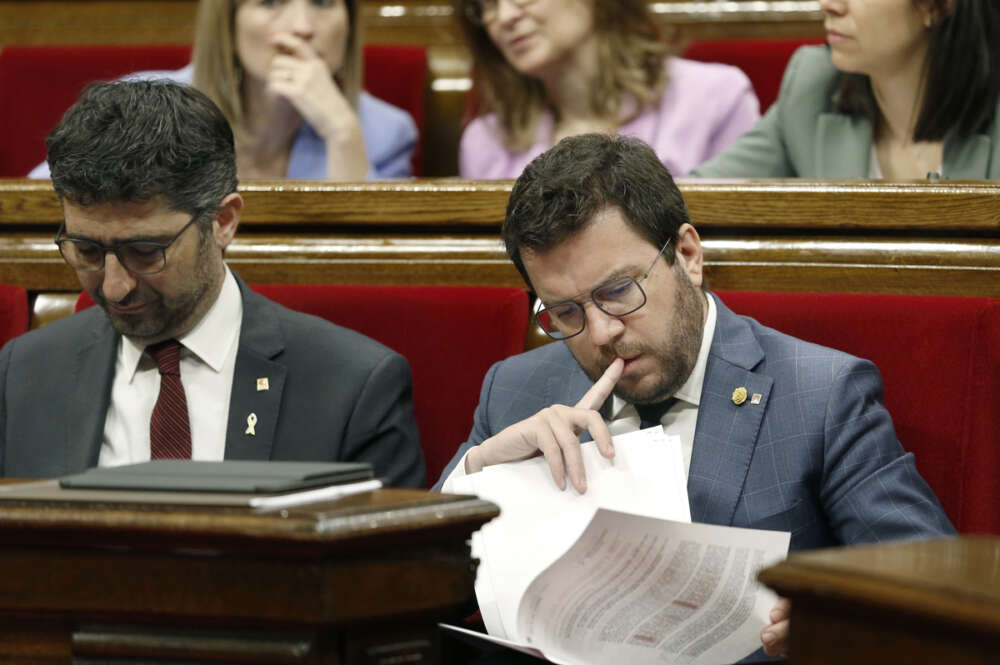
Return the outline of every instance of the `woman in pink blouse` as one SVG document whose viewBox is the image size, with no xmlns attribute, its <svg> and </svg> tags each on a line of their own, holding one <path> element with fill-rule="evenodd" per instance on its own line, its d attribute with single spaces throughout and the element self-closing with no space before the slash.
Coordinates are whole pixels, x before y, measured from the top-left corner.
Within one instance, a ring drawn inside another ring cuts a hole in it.
<svg viewBox="0 0 1000 665">
<path fill-rule="evenodd" d="M 737 68 L 719 64 L 707 64 L 670 57 L 658 25 L 650 15 L 645 0 L 458 0 L 458 14 L 473 55 L 478 107 L 486 111 L 467 125 L 461 140 L 459 164 L 463 178 L 516 178 L 528 162 L 564 137 L 594 131 L 628 134 L 649 143 L 671 171 L 679 176 L 719 152 L 756 123 L 760 109 L 748 78 Z"/>
</svg>

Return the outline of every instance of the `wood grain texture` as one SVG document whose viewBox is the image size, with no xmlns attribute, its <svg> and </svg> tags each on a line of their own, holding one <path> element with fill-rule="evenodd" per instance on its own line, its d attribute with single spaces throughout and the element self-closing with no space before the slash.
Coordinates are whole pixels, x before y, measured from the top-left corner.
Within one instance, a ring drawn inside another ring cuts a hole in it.
<svg viewBox="0 0 1000 665">
<path fill-rule="evenodd" d="M 192 39 L 197 0 L 3 0 L 0 4 L 0 44 L 163 44 L 188 43 Z M 665 25 L 672 36 L 693 39 L 761 38 L 819 36 L 823 34 L 819 3 L 813 0 L 787 2 L 768 0 L 755 2 L 743 0 L 723 3 L 704 1 L 660 2 L 650 3 L 654 14 Z M 454 20 L 452 4 L 446 0 L 362 0 L 361 20 L 367 42 L 424 45 L 458 45 L 463 41 Z"/>
<path fill-rule="evenodd" d="M 476 571 L 467 546 L 470 534 L 499 513 L 495 505 L 477 499 L 412 490 L 382 490 L 264 514 L 249 509 L 104 502 L 34 501 L 0 498 L 0 662 L 35 663 L 233 663 L 316 663 L 437 662 L 436 621 L 469 599 Z M 384 653 L 389 660 L 369 657 Z"/>
<path fill-rule="evenodd" d="M 774 180 L 717 182 L 690 181 L 679 184 L 704 243 L 708 284 L 719 289 L 937 294 L 1000 297 L 1000 186 L 990 182 L 954 183 Z M 498 236 L 512 182 L 439 179 L 393 182 L 332 184 L 308 181 L 250 182 L 240 188 L 247 202 L 240 229 L 226 256 L 230 265 L 251 283 L 322 283 L 476 285 L 524 286 Z M 78 290 L 76 275 L 63 263 L 52 240 L 61 220 L 61 211 L 49 183 L 13 180 L 0 183 L 0 282 L 18 284 L 35 293 Z"/>
<path fill-rule="evenodd" d="M 969 663 L 982 664 L 994 662 L 1000 643 L 1000 538 L 965 536 L 950 539 L 841 548 L 791 554 L 787 560 L 760 573 L 761 581 L 792 600 L 791 660 L 798 665 L 831 665 L 835 663 Z"/>
</svg>

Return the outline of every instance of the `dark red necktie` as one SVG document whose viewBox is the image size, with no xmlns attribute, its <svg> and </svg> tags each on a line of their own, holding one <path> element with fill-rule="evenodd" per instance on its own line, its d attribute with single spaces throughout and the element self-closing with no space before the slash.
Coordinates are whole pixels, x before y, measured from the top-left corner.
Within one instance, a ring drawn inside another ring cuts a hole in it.
<svg viewBox="0 0 1000 665">
<path fill-rule="evenodd" d="M 152 413 L 150 424 L 151 459 L 191 459 L 191 439 L 189 417 L 186 398 L 180 376 L 179 361 L 181 344 L 175 340 L 167 340 L 151 346 L 146 349 L 156 362 L 161 376 L 160 391 Z"/>
</svg>

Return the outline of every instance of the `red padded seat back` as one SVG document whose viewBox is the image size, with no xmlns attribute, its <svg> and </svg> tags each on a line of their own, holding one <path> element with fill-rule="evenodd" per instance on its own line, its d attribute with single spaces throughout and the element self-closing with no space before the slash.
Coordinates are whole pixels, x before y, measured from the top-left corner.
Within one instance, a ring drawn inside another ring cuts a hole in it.
<svg viewBox="0 0 1000 665">
<path fill-rule="evenodd" d="M 364 46 L 364 87 L 369 93 L 406 111 L 412 116 L 418 131 L 418 142 L 412 160 L 414 177 L 422 175 L 422 139 L 424 132 L 424 103 L 427 80 L 427 63 L 426 48 L 419 46 L 408 46 L 369 44 Z"/>
<path fill-rule="evenodd" d="M 706 62 L 717 62 L 736 66 L 743 70 L 750 80 L 760 103 L 761 113 L 765 112 L 777 98 L 783 74 L 789 59 L 796 49 L 804 45 L 822 43 L 822 39 L 783 39 L 779 40 L 727 40 L 694 42 L 683 52 L 683 57 Z"/>
<path fill-rule="evenodd" d="M 154 45 L 88 46 L 7 46 L 0 49 L 0 128 L 4 133 L 4 148 L 0 153 L 0 177 L 23 177 L 36 165 L 45 159 L 44 139 L 88 83 L 100 80 L 110 80 L 139 71 L 180 69 L 189 63 L 191 52 L 191 45 Z M 365 45 L 363 86 L 372 94 L 409 112 L 422 136 L 427 68 L 426 51 L 423 47 L 404 46 Z M 420 175 L 422 161 L 420 140 L 413 158 L 414 175 Z"/>
<path fill-rule="evenodd" d="M 495 362 L 524 350 L 529 311 L 527 294 L 521 289 L 498 287 L 309 285 L 251 285 L 255 291 L 292 309 L 317 316 L 362 333 L 392 348 L 408 359 L 413 373 L 415 414 L 427 465 L 428 485 L 433 484 L 460 444 L 465 441 L 470 431 L 482 381 L 489 367 Z M 85 292 L 77 302 L 77 311 L 93 304 Z"/>
<path fill-rule="evenodd" d="M 23 177 L 46 157 L 44 138 L 57 125 L 63 114 L 76 100 L 80 91 L 92 81 L 115 79 L 130 73 L 145 70 L 178 69 L 189 63 L 191 47 L 187 45 L 155 45 L 151 46 L 4 46 L 0 51 L 0 129 L 3 133 L 3 148 L 0 152 L 0 177 Z"/>
<path fill-rule="evenodd" d="M 26 290 L 18 286 L 0 284 L 0 348 L 4 345 L 7 341 L 29 330 L 30 315 Z"/>
<path fill-rule="evenodd" d="M 881 372 L 885 388 L 885 400 L 902 447 L 914 453 L 920 472 L 934 490 L 959 531 L 1000 534 L 1000 370 L 1000 300 L 985 298 L 936 297 L 903 295 L 721 292 L 717 293 L 733 311 L 753 317 L 761 323 L 794 336 L 871 360 Z"/>
</svg>

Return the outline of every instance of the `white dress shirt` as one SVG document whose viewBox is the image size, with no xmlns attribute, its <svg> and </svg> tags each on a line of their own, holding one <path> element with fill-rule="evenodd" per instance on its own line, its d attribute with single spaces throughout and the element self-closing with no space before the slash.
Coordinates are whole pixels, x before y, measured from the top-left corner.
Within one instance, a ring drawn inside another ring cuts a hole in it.
<svg viewBox="0 0 1000 665">
<path fill-rule="evenodd" d="M 685 475 L 689 472 L 692 450 L 707 362 L 716 324 L 717 310 L 713 297 L 706 295 L 708 310 L 701 343 L 695 366 L 685 382 L 673 395 L 677 400 L 661 419 L 661 424 L 667 434 L 680 436 Z M 612 436 L 637 430 L 640 424 L 640 419 L 635 407 L 614 394 L 612 398 L 611 417 L 607 420 L 608 428 Z"/>
<path fill-rule="evenodd" d="M 227 267 L 224 282 L 216 301 L 194 328 L 177 340 L 181 343 L 180 373 L 187 400 L 192 441 L 192 459 L 221 461 L 224 456 L 230 397 L 243 310 L 242 298 L 235 279 Z M 143 348 L 125 336 L 121 336 L 118 347 L 110 404 L 107 413 L 98 466 L 112 466 L 142 462 L 150 459 L 149 422 L 159 393 L 160 377 L 156 364 Z"/>
<path fill-rule="evenodd" d="M 680 436 L 684 463 L 685 476 L 689 471 L 699 405 L 705 374 L 708 356 L 716 325 L 717 309 L 714 298 L 706 294 L 708 311 L 696 363 L 688 378 L 675 394 L 677 401 L 662 417 L 661 422 L 667 434 Z M 611 417 L 606 422 L 612 436 L 638 430 L 640 425 L 640 419 L 635 407 L 614 394 L 612 398 Z M 466 475 L 465 468 L 465 458 L 468 452 L 457 464 L 443 484 L 442 491 L 447 492 L 451 491 L 452 479 Z"/>
</svg>

